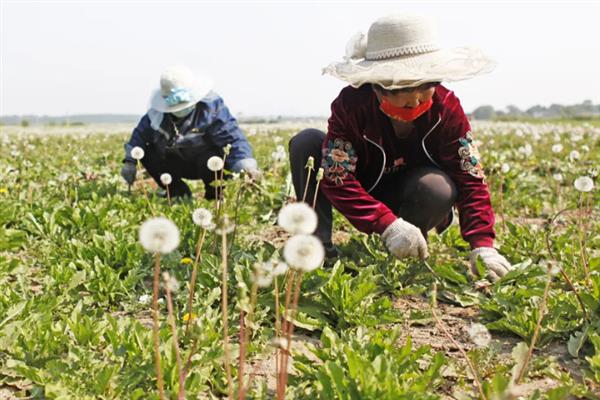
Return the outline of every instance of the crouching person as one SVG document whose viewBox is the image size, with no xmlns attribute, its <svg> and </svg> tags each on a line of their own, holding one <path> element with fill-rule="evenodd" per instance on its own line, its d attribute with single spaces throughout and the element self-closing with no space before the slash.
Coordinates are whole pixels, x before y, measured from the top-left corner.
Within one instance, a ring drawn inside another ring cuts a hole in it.
<svg viewBox="0 0 600 400">
<path fill-rule="evenodd" d="M 428 254 L 427 235 L 430 230 L 444 231 L 453 221 L 453 206 L 458 209 L 462 236 L 472 247 L 470 258 L 472 271 L 476 272 L 476 258 L 481 257 L 491 279 L 496 280 L 508 272 L 512 265 L 494 248 L 494 216 L 478 153 L 471 134 L 470 126 L 457 97 L 440 83 L 470 78 L 493 69 L 493 62 L 476 50 L 440 50 L 433 39 L 427 20 L 421 17 L 400 15 L 383 18 L 373 23 L 367 36 L 357 34 L 348 45 L 346 60 L 326 67 L 324 71 L 349 83 L 332 103 L 327 133 L 312 129 L 304 130 L 292 138 L 289 145 L 292 178 L 297 193 L 303 193 L 306 177 L 304 166 L 309 155 L 322 164 L 324 174 L 316 206 L 319 222 L 315 234 L 323 241 L 328 257 L 335 257 L 336 250 L 332 243 L 332 205 L 339 211 L 361 232 L 380 234 L 388 250 L 397 258 L 412 257 L 426 258 Z M 314 195 L 315 182 L 312 176 L 308 188 L 308 199 Z"/>
<path fill-rule="evenodd" d="M 166 69 L 160 77 L 160 88 L 156 90 L 151 99 L 151 107 L 134 130 L 128 143 L 125 144 L 125 155 L 121 175 L 130 186 L 136 179 L 136 162 L 131 153 L 133 148 L 138 147 L 144 150 L 144 155 L 140 162 L 160 187 L 166 188 L 159 177 L 167 172 L 173 178 L 168 188 L 172 197 L 191 196 L 191 189 L 182 179 L 203 180 L 205 187 L 205 199 L 215 199 L 215 188 L 210 185 L 215 178 L 215 173 L 207 168 L 207 160 L 213 156 L 223 157 L 223 149 L 229 145 L 230 151 L 225 160 L 225 169 L 235 172 L 245 171 L 256 179 L 260 173 L 250 145 L 220 96 L 211 90 L 211 81 L 204 77 L 197 77 L 186 67 L 177 66 Z"/>
</svg>

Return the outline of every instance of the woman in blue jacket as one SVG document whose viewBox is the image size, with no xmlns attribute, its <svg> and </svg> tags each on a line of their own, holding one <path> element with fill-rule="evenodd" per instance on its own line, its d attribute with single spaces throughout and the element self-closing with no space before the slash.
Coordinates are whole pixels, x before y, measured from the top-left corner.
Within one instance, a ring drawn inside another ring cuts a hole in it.
<svg viewBox="0 0 600 400">
<path fill-rule="evenodd" d="M 231 144 L 230 152 L 225 159 L 225 169 L 235 172 L 245 170 L 253 177 L 258 176 L 259 170 L 250 145 L 220 96 L 211 91 L 211 81 L 205 78 L 198 78 L 186 67 L 177 66 L 165 69 L 160 79 L 160 89 L 156 90 L 151 99 L 151 108 L 142 118 L 125 145 L 125 156 L 121 173 L 126 182 L 131 185 L 136 179 L 136 162 L 131 155 L 131 150 L 135 147 L 140 147 L 145 151 L 141 163 L 159 186 L 164 187 L 160 179 L 161 174 L 166 173 L 171 175 L 172 181 L 169 186 L 170 194 L 174 197 L 191 195 L 190 187 L 181 179 L 202 179 L 205 185 L 205 198 L 215 199 L 215 190 L 210 184 L 214 179 L 214 173 L 207 168 L 207 160 L 213 156 L 223 157 L 223 148 Z"/>
</svg>

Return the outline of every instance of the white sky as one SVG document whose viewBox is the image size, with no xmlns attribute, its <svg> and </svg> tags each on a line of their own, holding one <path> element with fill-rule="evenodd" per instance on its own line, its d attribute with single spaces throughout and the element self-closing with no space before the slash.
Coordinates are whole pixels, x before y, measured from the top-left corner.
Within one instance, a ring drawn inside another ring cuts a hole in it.
<svg viewBox="0 0 600 400">
<path fill-rule="evenodd" d="M 448 84 L 457 94 L 467 112 L 482 104 L 490 104 L 498 109 L 512 103 L 523 109 L 536 104 L 573 104 L 588 99 L 600 104 L 600 2 L 451 2 L 349 2 L 327 3 L 238 2 L 234 3 L 98 1 L 94 2 L 20 1 L 0 0 L 1 27 L 0 70 L 0 115 L 21 114 L 133 113 L 144 114 L 150 93 L 156 87 L 163 67 L 175 64 L 185 64 L 212 77 L 217 90 L 234 113 L 249 115 L 328 115 L 330 103 L 345 84 L 332 77 L 321 75 L 321 67 L 342 57 L 347 40 L 358 30 L 366 31 L 375 19 L 393 12 L 415 12 L 432 16 L 437 23 L 440 43 L 444 46 L 474 45 L 482 48 L 497 60 L 498 66 L 492 74 L 466 81 Z"/>
</svg>

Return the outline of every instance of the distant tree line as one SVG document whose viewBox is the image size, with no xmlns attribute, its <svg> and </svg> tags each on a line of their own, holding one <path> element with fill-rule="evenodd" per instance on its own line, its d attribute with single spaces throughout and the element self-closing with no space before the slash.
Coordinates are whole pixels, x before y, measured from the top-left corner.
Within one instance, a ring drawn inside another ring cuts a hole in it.
<svg viewBox="0 0 600 400">
<path fill-rule="evenodd" d="M 478 107 L 470 114 L 471 118 L 478 120 L 504 120 L 527 119 L 596 119 L 600 118 L 600 104 L 594 105 L 591 100 L 586 100 L 579 104 L 569 105 L 552 104 L 548 107 L 537 105 L 531 107 L 525 110 L 521 110 L 516 105 L 509 105 L 503 110 L 496 110 L 490 105 L 483 105 Z"/>
</svg>

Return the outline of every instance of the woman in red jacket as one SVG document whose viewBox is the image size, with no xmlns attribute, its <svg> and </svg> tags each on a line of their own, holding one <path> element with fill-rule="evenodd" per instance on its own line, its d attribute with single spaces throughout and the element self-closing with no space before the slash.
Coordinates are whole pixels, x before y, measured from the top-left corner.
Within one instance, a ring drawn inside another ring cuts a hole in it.
<svg viewBox="0 0 600 400">
<path fill-rule="evenodd" d="M 292 177 L 297 193 L 304 191 L 306 175 L 304 167 L 309 156 L 320 162 L 325 172 L 316 209 L 319 219 L 319 225 L 315 234 L 321 239 L 330 257 L 337 255 L 331 241 L 332 205 L 339 211 L 361 232 L 380 234 L 390 252 L 397 257 L 428 257 L 427 232 L 434 228 L 440 233 L 452 223 L 454 206 L 458 210 L 462 235 L 472 248 L 470 258 L 472 269 L 476 273 L 475 260 L 480 256 L 491 280 L 496 280 L 506 274 L 511 267 L 510 263 L 494 249 L 494 216 L 484 175 L 468 121 L 457 97 L 440 82 L 467 79 L 493 70 L 494 62 L 474 48 L 440 49 L 436 44 L 428 20 L 420 16 L 408 15 L 395 15 L 382 18 L 372 24 L 367 35 L 357 34 L 347 44 L 345 61 L 330 64 L 323 71 L 349 83 L 332 103 L 327 134 L 315 129 L 304 130 L 290 140 L 289 146 Z M 315 181 L 310 178 L 308 198 L 314 193 Z"/>
</svg>

